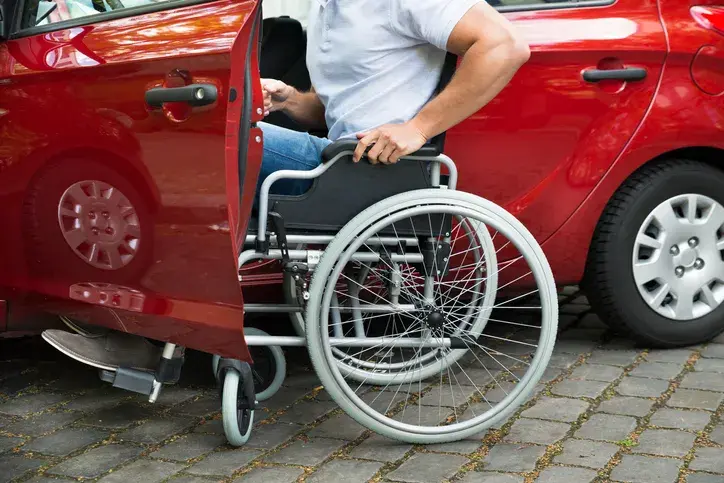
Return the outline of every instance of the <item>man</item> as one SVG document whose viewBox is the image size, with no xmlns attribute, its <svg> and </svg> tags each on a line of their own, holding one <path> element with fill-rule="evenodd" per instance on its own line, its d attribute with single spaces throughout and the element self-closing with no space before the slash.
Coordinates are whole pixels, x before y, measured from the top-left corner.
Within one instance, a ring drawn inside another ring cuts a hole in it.
<svg viewBox="0 0 724 483">
<path fill-rule="evenodd" d="M 283 111 L 298 123 L 312 130 L 328 130 L 328 138 L 322 138 L 260 122 L 265 138 L 260 182 L 273 172 L 283 169 L 310 170 L 320 163 L 322 150 L 333 141 L 342 138 L 355 138 L 359 140 L 354 156 L 355 163 L 365 156 L 372 163 L 395 163 L 402 157 L 418 150 L 430 139 L 454 126 L 482 108 L 499 93 L 530 55 L 528 47 L 518 36 L 510 23 L 492 7 L 480 0 L 313 0 L 309 17 L 307 61 L 313 89 L 303 93 L 277 80 L 262 79 L 266 112 Z M 45 331 L 44 338 L 69 356 L 98 367 L 126 366 L 153 370 L 160 356 L 160 349 L 142 338 L 114 332 L 89 333 L 75 325 L 75 334 L 58 331 Z M 455 76 L 442 92 L 434 96 L 447 51 L 462 58 Z M 304 184 L 286 180 L 274 186 L 277 193 L 298 194 L 306 188 Z"/>
</svg>

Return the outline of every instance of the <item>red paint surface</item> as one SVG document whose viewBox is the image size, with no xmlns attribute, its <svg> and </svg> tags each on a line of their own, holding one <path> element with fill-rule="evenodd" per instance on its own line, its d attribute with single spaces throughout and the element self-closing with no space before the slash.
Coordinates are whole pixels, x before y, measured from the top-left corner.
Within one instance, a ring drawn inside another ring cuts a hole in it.
<svg viewBox="0 0 724 483">
<path fill-rule="evenodd" d="M 249 138 L 249 159 L 240 196 L 237 159 L 243 88 L 243 72 L 254 1 L 219 1 L 0 43 L 0 218 L 6 230 L 2 241 L 2 283 L 8 299 L 151 337 L 235 357 L 247 358 L 242 339 L 242 301 L 235 274 L 235 254 L 239 252 L 256 183 L 262 143 L 256 142 L 257 130 Z M 457 162 L 461 175 L 460 188 L 484 196 L 506 207 L 524 222 L 542 244 L 560 284 L 580 282 L 592 235 L 600 215 L 616 189 L 640 166 L 664 156 L 698 156 L 724 148 L 724 105 L 709 84 L 719 82 L 719 63 L 711 61 L 724 47 L 724 36 L 692 15 L 693 2 L 682 0 L 620 0 L 610 5 L 506 14 L 526 36 L 534 54 L 495 101 L 448 133 L 446 151 Z M 142 277 L 108 285 L 102 273 L 94 280 L 78 280 L 63 272 L 41 277 L 28 270 L 28 243 L 23 237 L 23 200 L 37 172 L 50 162 L 70 157 L 68 153 L 107 163 L 132 180 L 154 209 L 154 258 Z M 190 82 L 174 69 L 188 72 L 194 81 L 217 84 L 220 103 L 203 109 L 172 105 L 150 113 L 142 98 L 149 87 Z M 279 264 L 272 261 L 242 271 L 245 299 L 256 301 L 279 292 Z M 637 82 L 586 83 L 580 74 L 586 69 L 646 67 L 647 79 Z M 108 290 L 131 304 L 124 311 L 99 303 L 70 302 L 72 289 L 89 285 L 95 290 Z M 230 86 L 238 90 L 238 101 L 226 105 Z M 260 87 L 254 82 L 255 107 L 259 104 Z"/>
</svg>

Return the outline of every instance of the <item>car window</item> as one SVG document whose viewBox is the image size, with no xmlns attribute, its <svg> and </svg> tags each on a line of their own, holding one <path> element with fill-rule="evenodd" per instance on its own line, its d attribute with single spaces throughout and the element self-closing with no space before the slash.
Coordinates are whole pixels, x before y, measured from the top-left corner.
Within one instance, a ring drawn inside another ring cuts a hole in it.
<svg viewBox="0 0 724 483">
<path fill-rule="evenodd" d="M 25 29 L 39 26 L 43 26 L 59 22 L 97 15 L 103 13 L 166 2 L 171 0 L 29 0 L 24 3 L 24 8 L 20 28 Z"/>
</svg>

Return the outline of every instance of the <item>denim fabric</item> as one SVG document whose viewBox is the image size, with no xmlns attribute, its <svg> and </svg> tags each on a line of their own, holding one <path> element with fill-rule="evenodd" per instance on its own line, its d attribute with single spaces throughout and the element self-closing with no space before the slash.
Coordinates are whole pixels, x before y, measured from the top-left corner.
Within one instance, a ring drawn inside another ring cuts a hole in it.
<svg viewBox="0 0 724 483">
<path fill-rule="evenodd" d="M 257 124 L 262 130 L 264 137 L 264 144 L 262 164 L 257 189 L 258 194 L 264 180 L 272 173 L 281 170 L 312 170 L 320 164 L 322 151 L 332 142 L 328 139 L 316 137 L 304 132 L 291 130 L 267 123 L 261 122 Z M 301 195 L 310 187 L 313 180 L 291 180 L 285 179 L 278 181 L 272 185 L 271 192 L 275 194 L 292 195 Z"/>
</svg>

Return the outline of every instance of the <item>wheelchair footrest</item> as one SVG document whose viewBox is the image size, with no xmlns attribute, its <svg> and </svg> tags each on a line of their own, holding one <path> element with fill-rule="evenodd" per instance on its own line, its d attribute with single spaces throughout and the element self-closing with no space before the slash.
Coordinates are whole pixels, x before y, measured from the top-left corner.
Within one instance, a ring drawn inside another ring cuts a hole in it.
<svg viewBox="0 0 724 483">
<path fill-rule="evenodd" d="M 100 370 L 100 376 L 101 380 L 110 383 L 115 387 L 126 390 L 146 395 L 150 395 L 153 391 L 154 387 L 155 374 L 132 369 L 120 367 L 116 371 Z"/>
</svg>

